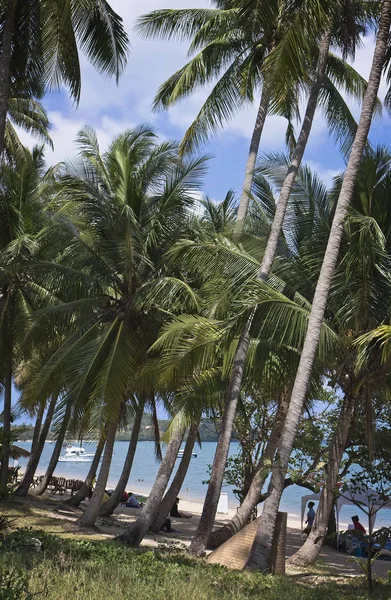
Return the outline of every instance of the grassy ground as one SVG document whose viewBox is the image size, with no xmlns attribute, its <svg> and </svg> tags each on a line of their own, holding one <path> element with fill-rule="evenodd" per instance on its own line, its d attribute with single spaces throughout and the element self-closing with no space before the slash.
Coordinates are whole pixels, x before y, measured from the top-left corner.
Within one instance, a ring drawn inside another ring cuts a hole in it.
<svg viewBox="0 0 391 600">
<path fill-rule="evenodd" d="M 74 600 L 123 600 L 235 600 L 256 599 L 271 600 L 313 600 L 365 599 L 367 595 L 361 580 L 347 581 L 337 584 L 328 582 L 326 577 L 277 578 L 254 573 L 233 572 L 215 565 L 207 565 L 199 560 L 191 560 L 183 554 L 169 549 L 154 551 L 135 551 L 111 542 L 77 539 L 61 532 L 61 521 L 51 518 L 45 512 L 29 506 L 9 505 L 6 510 L 0 510 L 14 516 L 13 531 L 4 536 L 0 550 L 0 600 L 27 600 L 45 598 L 49 600 L 63 600 L 68 598 Z M 391 588 L 384 584 L 378 584 L 375 597 L 385 599 L 391 599 Z M 40 540 L 43 546 L 39 552 L 35 551 L 32 538 Z M 14 595 L 6 587 L 11 578 L 16 591 Z"/>
</svg>

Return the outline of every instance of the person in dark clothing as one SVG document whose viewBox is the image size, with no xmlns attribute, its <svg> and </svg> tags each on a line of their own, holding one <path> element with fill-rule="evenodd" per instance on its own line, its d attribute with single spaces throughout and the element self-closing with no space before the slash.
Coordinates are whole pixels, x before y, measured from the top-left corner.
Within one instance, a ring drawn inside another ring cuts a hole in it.
<svg viewBox="0 0 391 600">
<path fill-rule="evenodd" d="M 179 498 L 176 498 L 176 499 L 170 511 L 170 515 L 171 517 L 182 518 L 182 516 L 180 512 L 179 514 L 178 508 L 179 502 Z"/>
<path fill-rule="evenodd" d="M 176 518 L 180 518 L 187 519 L 191 518 L 191 515 L 187 515 L 178 511 L 179 503 L 179 498 L 176 498 L 176 499 L 170 511 L 170 516 Z"/>
<path fill-rule="evenodd" d="M 162 526 L 161 526 L 160 530 L 162 530 L 166 529 L 166 531 L 172 533 L 170 532 L 175 532 L 175 529 L 172 528 L 171 523 L 171 519 L 169 518 L 168 517 Z"/>
</svg>

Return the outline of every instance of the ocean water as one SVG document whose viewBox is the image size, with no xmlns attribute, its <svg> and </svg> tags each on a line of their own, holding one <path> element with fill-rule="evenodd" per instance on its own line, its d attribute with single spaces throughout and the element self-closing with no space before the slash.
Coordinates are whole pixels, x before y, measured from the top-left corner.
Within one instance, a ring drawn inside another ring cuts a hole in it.
<svg viewBox="0 0 391 600">
<path fill-rule="evenodd" d="M 203 501 L 205 497 L 207 486 L 201 482 L 208 480 L 208 465 L 212 464 L 217 442 L 204 442 L 201 448 L 195 447 L 196 458 L 192 458 L 180 495 L 182 499 Z M 160 464 L 155 459 L 154 442 L 143 441 L 138 444 L 132 471 L 128 482 L 127 489 L 140 493 L 148 493 L 152 486 Z M 284 491 L 281 502 L 281 510 L 287 512 L 292 517 L 301 518 L 301 498 L 311 492 L 294 484 Z M 108 488 L 115 486 L 120 475 L 128 446 L 128 442 L 116 442 L 109 477 Z M 59 462 L 54 475 L 77 479 L 84 479 L 89 469 L 90 463 L 64 462 Z M 359 514 L 361 522 L 367 527 L 367 516 L 355 506 L 347 506 L 342 508 L 340 518 L 341 528 L 347 528 L 347 524 L 351 522 L 350 517 L 354 514 Z M 39 473 L 45 472 L 53 450 L 53 444 L 46 442 L 38 468 Z M 391 526 L 391 510 L 381 509 L 378 513 L 375 527 Z M 228 493 L 229 508 L 234 508 L 239 505 L 230 486 L 224 486 L 223 491 Z M 86 452 L 93 453 L 96 447 L 94 443 L 82 442 Z M 237 451 L 238 443 L 232 442 L 230 449 L 230 455 L 234 455 Z M 28 450 L 32 447 L 30 442 L 17 442 L 21 446 Z M 23 469 L 27 465 L 27 459 L 19 459 Z"/>
</svg>

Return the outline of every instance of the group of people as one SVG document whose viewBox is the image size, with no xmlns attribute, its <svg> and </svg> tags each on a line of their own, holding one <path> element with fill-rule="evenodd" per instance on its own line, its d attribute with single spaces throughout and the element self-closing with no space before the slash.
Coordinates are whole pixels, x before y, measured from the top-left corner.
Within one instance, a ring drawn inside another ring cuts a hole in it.
<svg viewBox="0 0 391 600">
<path fill-rule="evenodd" d="M 316 513 L 314 509 L 315 503 L 311 501 L 308 504 L 307 520 L 305 521 L 306 525 L 305 529 L 302 532 L 308 536 L 312 528 L 315 518 Z M 351 516 L 351 518 L 353 525 L 353 529 L 361 532 L 366 535 L 366 530 L 362 524 L 360 523 L 358 515 Z"/>
</svg>

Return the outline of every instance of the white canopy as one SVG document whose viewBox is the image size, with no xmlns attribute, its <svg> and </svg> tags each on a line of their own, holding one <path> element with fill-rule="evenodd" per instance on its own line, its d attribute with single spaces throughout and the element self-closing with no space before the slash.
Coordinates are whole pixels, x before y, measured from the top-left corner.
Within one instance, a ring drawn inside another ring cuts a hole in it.
<svg viewBox="0 0 391 600">
<path fill-rule="evenodd" d="M 370 514 L 369 518 L 370 518 L 373 530 L 375 524 L 377 512 L 380 508 L 391 509 L 391 500 L 386 503 L 380 498 L 376 491 L 369 488 L 361 491 L 355 491 L 353 487 L 344 490 L 340 490 L 336 503 L 337 532 L 339 532 L 339 516 L 343 505 L 353 505 L 360 510 L 365 507 Z M 302 497 L 301 506 L 301 524 L 303 530 L 303 524 L 306 506 L 308 501 L 319 501 L 322 492 L 318 492 Z"/>
</svg>

